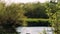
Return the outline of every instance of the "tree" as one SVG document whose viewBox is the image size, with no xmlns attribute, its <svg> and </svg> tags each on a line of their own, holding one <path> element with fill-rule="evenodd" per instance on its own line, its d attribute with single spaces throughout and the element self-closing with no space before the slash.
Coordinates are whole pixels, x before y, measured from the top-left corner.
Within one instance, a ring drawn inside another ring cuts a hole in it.
<svg viewBox="0 0 60 34">
<path fill-rule="evenodd" d="M 24 16 L 24 14 L 23 16 L 24 11 L 20 6 L 22 5 L 19 4 L 15 5 L 17 4 L 12 4 L 9 6 L 5 6 L 5 4 L 1 3 L 0 8 L 1 6 L 0 11 L 0 21 L 1 27 L 4 27 L 0 29 L 2 29 L 1 32 L 11 33 L 15 33 L 16 32 L 15 28 L 18 26 L 21 26 L 22 21 L 20 20 L 18 20 Z"/>
<path fill-rule="evenodd" d="M 34 3 L 32 4 L 27 4 L 27 6 L 25 8 L 26 11 L 25 16 L 27 16 L 29 18 L 49 18 L 47 14 L 46 15 L 46 10 L 45 6 L 41 4 L 39 2 L 35 4 Z"/>
</svg>

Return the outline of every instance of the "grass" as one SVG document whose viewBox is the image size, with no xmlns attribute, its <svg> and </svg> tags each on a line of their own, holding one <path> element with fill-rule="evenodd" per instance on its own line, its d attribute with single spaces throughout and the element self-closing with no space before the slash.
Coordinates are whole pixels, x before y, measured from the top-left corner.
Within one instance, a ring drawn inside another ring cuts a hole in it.
<svg viewBox="0 0 60 34">
<path fill-rule="evenodd" d="M 29 18 L 24 20 L 29 21 L 40 21 L 38 20 L 43 21 L 48 21 L 50 19 L 38 19 L 34 18 L 34 19 Z"/>
</svg>

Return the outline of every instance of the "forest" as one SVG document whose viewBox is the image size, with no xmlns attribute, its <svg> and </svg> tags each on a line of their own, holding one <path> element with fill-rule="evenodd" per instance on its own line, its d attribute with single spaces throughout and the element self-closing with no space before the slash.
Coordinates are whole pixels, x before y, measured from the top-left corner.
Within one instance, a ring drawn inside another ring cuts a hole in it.
<svg viewBox="0 0 60 34">
<path fill-rule="evenodd" d="M 5 3 L 0 2 L 0 32 L 1 34 L 4 33 L 6 34 L 7 32 L 9 34 L 14 33 L 15 34 L 15 31 L 17 33 L 15 29 L 16 27 L 20 26 L 25 27 L 36 26 L 36 24 L 39 24 L 37 26 L 43 26 L 54 27 L 55 31 L 54 29 L 54 34 L 60 34 L 60 3 L 39 3 L 41 2 L 35 3 L 29 3 L 23 4 L 25 3 L 17 3 L 19 4 L 12 3 L 11 5 L 7 5 L 6 7 Z M 45 25 L 44 26 L 44 24 L 45 24 Z M 11 32 L 12 33 L 10 33 L 10 32 Z"/>
</svg>

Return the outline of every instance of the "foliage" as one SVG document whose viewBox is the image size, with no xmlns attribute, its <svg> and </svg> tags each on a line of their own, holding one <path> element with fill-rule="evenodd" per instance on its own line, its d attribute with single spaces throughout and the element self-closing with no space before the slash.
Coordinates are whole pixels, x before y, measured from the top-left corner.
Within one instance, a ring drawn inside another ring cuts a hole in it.
<svg viewBox="0 0 60 34">
<path fill-rule="evenodd" d="M 26 16 L 29 18 L 49 18 L 48 15 L 47 15 L 45 10 L 46 10 L 45 6 L 39 3 L 35 4 L 35 3 L 31 4 L 26 4 L 25 7 L 26 12 L 25 15 Z M 27 5 L 27 6 L 26 7 L 26 5 Z"/>
<path fill-rule="evenodd" d="M 60 26 L 58 25 L 59 27 L 57 28 L 56 24 L 57 24 L 57 22 L 58 22 L 59 25 L 59 22 L 55 20 L 59 20 L 57 19 L 58 17 L 57 17 L 56 13 L 58 14 L 57 12 L 60 12 L 60 3 L 54 4 L 54 3 L 40 3 L 38 2 L 39 3 L 15 4 L 14 3 L 8 6 L 5 6 L 5 3 L 0 3 L 0 28 L 1 30 L 0 31 L 2 32 L 2 29 L 4 32 L 16 32 L 15 29 L 17 26 L 22 26 L 23 24 L 27 24 L 24 19 L 28 19 L 28 18 L 31 18 L 32 19 L 32 18 L 39 18 L 39 19 L 42 18 L 42 19 L 50 19 L 50 21 L 53 21 L 53 22 L 55 26 L 54 27 L 55 27 L 55 30 L 56 28 L 58 29 Z M 38 20 L 38 19 L 37 19 Z M 34 20 L 33 20 L 34 21 Z M 60 20 L 59 21 L 60 21 Z M 24 22 L 23 21 L 24 21 Z M 55 21 L 56 21 L 56 22 Z M 51 22 L 52 23 L 52 22 Z M 10 31 L 11 30 L 11 31 Z"/>
</svg>

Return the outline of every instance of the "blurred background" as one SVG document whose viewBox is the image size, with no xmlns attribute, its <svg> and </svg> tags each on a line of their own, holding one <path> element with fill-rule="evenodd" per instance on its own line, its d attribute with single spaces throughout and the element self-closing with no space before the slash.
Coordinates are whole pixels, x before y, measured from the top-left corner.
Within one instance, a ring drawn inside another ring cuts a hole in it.
<svg viewBox="0 0 60 34">
<path fill-rule="evenodd" d="M 36 32 L 36 33 L 39 32 L 38 34 L 49 34 L 49 33 L 47 33 L 47 30 L 49 30 L 51 33 L 50 34 L 60 34 L 60 0 L 0 0 L 0 32 L 1 34 L 20 34 L 22 32 L 24 34 L 26 33 L 26 34 L 29 34 L 34 32 L 34 33 Z M 43 32 L 42 32 L 41 28 L 43 29 Z M 40 30 L 42 33 L 40 33 Z M 32 30 L 31 32 L 30 30 Z M 39 30 L 38 29 L 39 28 Z M 26 32 L 24 33 L 24 32 Z M 34 29 L 34 30 L 33 30 Z M 19 33 L 18 33 L 19 32 Z M 43 33 L 44 32 L 44 33 Z"/>
</svg>

